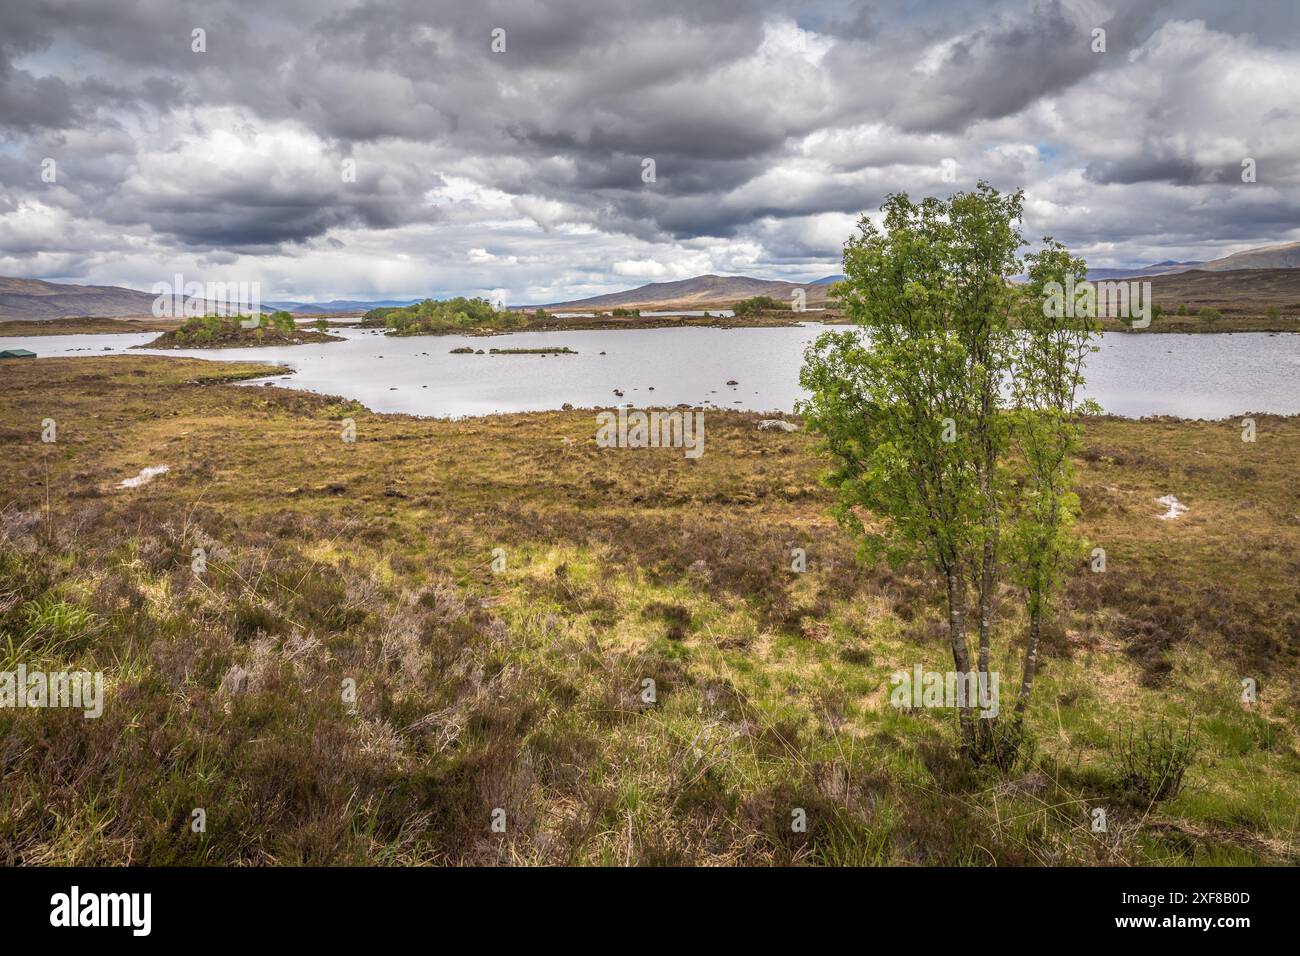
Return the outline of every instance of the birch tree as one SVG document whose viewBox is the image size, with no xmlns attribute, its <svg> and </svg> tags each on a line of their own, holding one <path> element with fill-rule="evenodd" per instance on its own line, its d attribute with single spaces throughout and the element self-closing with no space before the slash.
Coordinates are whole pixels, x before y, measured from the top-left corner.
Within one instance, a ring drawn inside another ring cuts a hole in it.
<svg viewBox="0 0 1300 956">
<path fill-rule="evenodd" d="M 950 645 L 956 670 L 964 675 L 976 670 L 982 687 L 989 686 L 998 588 L 1008 561 L 1018 566 L 1012 578 L 1029 596 L 1032 633 L 1027 637 L 1026 672 L 1016 704 L 1028 703 L 1042 612 L 1068 551 L 1065 535 L 1077 505 L 1070 496 L 1069 456 L 1078 437 L 1073 422 L 1082 361 L 1072 362 L 1082 329 L 1049 320 L 1041 306 L 1046 282 L 1080 264 L 1056 245 L 1033 257 L 1034 275 L 1029 287 L 1017 289 L 1010 280 L 1020 269 L 1022 191 L 1006 195 L 981 182 L 976 190 L 944 200 L 928 198 L 916 203 L 902 193 L 886 199 L 881 227 L 865 217 L 844 249 L 844 279 L 834 291 L 859 330 L 824 334 L 806 351 L 800 382 L 811 396 L 800 408 L 811 429 L 820 433 L 834 464 L 828 480 L 837 490 L 836 517 L 862 538 L 865 552 L 894 560 L 921 559 L 944 580 Z M 976 720 L 973 700 L 957 708 L 962 745 L 976 760 L 1014 758 L 1021 724 L 1017 718 L 1010 738 L 991 717 Z M 976 633 L 977 657 L 972 668 L 970 630 Z M 1027 488 L 1026 501 L 1012 501 Z"/>
</svg>

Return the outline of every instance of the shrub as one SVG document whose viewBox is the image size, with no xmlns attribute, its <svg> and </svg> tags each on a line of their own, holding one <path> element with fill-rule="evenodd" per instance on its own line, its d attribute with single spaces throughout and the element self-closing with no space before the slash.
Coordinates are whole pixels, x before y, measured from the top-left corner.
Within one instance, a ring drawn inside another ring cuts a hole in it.
<svg viewBox="0 0 1300 956">
<path fill-rule="evenodd" d="M 1218 321 L 1221 317 L 1221 313 L 1216 309 L 1205 307 L 1198 312 L 1198 317 L 1200 320 L 1211 324 Z"/>
<path fill-rule="evenodd" d="M 284 310 L 278 310 L 270 315 L 269 317 L 263 316 L 262 324 L 272 327 L 283 333 L 292 334 L 295 330 L 295 323 L 293 315 L 289 312 Z"/>
<path fill-rule="evenodd" d="M 769 296 L 756 296 L 734 303 L 733 308 L 734 314 L 739 317 L 747 316 L 767 311 L 788 311 L 790 307 L 781 301 Z"/>
<path fill-rule="evenodd" d="M 1121 788 L 1148 803 L 1154 803 L 1174 797 L 1181 791 L 1185 772 L 1195 759 L 1196 748 L 1193 742 L 1190 718 L 1186 729 L 1181 735 L 1163 720 L 1156 728 L 1146 727 L 1139 733 L 1134 727 L 1120 728 L 1118 740 L 1112 750 L 1112 757 Z"/>
</svg>

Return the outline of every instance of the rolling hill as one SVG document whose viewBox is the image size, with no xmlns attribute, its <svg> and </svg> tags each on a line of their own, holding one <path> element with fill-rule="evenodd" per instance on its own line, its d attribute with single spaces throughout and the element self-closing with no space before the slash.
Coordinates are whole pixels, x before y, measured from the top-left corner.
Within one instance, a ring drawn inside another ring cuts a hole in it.
<svg viewBox="0 0 1300 956">
<path fill-rule="evenodd" d="M 1198 269 L 1149 277 L 1155 302 L 1170 311 L 1184 304 L 1193 312 L 1205 307 L 1215 308 L 1226 314 L 1262 314 L 1271 306 L 1277 306 L 1284 315 L 1294 316 L 1300 313 L 1300 268 L 1250 269 L 1235 269 L 1224 271 Z"/>
<path fill-rule="evenodd" d="M 53 283 L 40 280 L 0 277 L 0 319 L 25 321 L 87 316 L 100 317 L 151 317 L 155 294 L 111 286 L 76 285 Z"/>
<path fill-rule="evenodd" d="M 121 287 L 55 283 L 42 280 L 0 277 L 0 321 L 37 321 L 77 317 L 110 318 L 153 318 L 152 308 L 156 297 L 154 293 Z M 373 301 L 334 300 L 320 303 L 269 301 L 262 303 L 263 311 L 282 308 L 299 315 L 361 314 L 374 307 L 410 305 L 413 300 L 391 300 Z"/>
<path fill-rule="evenodd" d="M 626 308 L 655 309 L 689 309 L 724 308 L 738 300 L 762 295 L 789 302 L 796 289 L 804 289 L 807 305 L 815 307 L 825 303 L 829 286 L 822 280 L 801 284 L 779 280 L 767 280 L 744 276 L 721 276 L 710 274 L 681 280 L 648 284 L 631 290 L 547 305 L 547 309 L 571 309 L 576 310 Z"/>
</svg>

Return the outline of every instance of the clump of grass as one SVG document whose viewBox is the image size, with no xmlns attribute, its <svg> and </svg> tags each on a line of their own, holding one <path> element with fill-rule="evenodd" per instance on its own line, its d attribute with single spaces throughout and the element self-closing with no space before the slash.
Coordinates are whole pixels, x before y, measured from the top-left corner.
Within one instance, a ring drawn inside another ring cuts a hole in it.
<svg viewBox="0 0 1300 956">
<path fill-rule="evenodd" d="M 1191 720 L 1181 734 L 1163 718 L 1157 727 L 1145 727 L 1139 731 L 1135 726 L 1121 727 L 1112 752 L 1116 775 L 1122 789 L 1149 804 L 1172 799 L 1181 791 L 1185 773 L 1196 758 L 1197 748 L 1193 740 Z"/>
<path fill-rule="evenodd" d="M 20 610 L 22 625 L 21 643 L 29 648 L 53 655 L 69 651 L 95 632 L 99 624 L 97 616 L 90 610 L 62 599 L 53 594 L 47 594 L 38 599 L 27 603 Z"/>
</svg>

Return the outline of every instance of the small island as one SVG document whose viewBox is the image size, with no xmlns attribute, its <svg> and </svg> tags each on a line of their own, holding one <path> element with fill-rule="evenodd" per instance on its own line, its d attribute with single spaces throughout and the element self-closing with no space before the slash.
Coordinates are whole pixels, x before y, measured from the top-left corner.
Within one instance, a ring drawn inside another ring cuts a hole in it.
<svg viewBox="0 0 1300 956">
<path fill-rule="evenodd" d="M 450 349 L 449 354 L 481 354 L 504 355 L 575 355 L 579 353 L 567 346 L 552 347 L 489 349 L 485 354 L 483 350 L 476 350 L 467 346 Z"/>
<path fill-rule="evenodd" d="M 472 333 L 487 334 L 518 329 L 526 324 L 526 318 L 519 313 L 496 309 L 491 302 L 482 298 L 456 297 L 448 300 L 426 299 L 410 306 L 376 308 L 365 313 L 361 325 L 365 327 L 384 326 L 387 330 L 386 334 L 397 336 L 455 333 Z"/>
<path fill-rule="evenodd" d="M 343 341 L 342 337 L 326 333 L 327 324 L 324 319 L 318 319 L 314 330 L 296 327 L 292 314 L 286 311 L 278 311 L 269 315 L 247 316 L 227 316 L 209 315 L 192 317 L 176 329 L 165 332 L 150 342 L 133 348 L 164 349 L 228 348 L 304 344 Z M 245 326 L 255 318 L 258 324 Z"/>
</svg>

